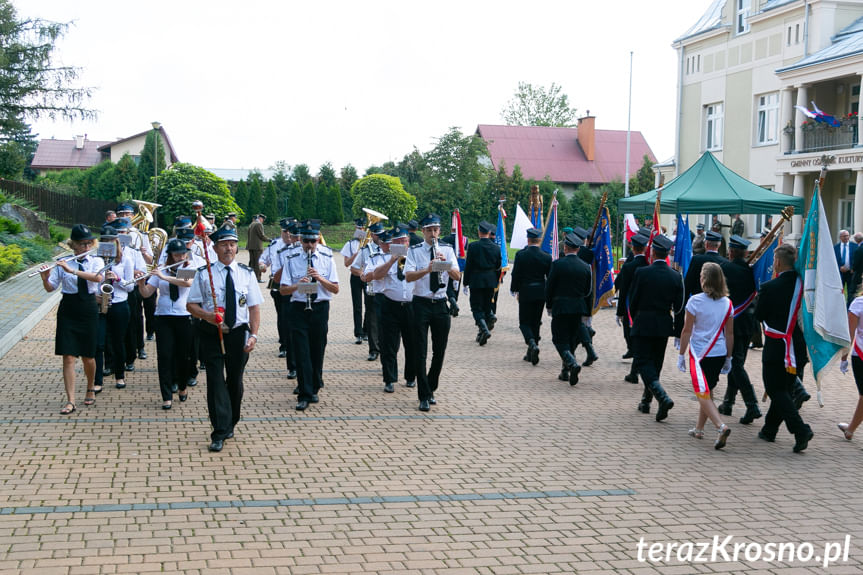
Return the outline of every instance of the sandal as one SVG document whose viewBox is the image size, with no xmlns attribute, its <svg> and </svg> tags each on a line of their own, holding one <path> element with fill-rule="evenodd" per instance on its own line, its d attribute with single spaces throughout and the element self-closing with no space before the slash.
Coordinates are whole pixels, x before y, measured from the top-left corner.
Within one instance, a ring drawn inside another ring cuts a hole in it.
<svg viewBox="0 0 863 575">
<path fill-rule="evenodd" d="M 62 407 L 60 411 L 60 414 L 64 415 L 68 415 L 76 411 L 76 407 L 74 403 L 70 402 L 66 402 Z"/>
<path fill-rule="evenodd" d="M 96 401 L 95 397 L 89 398 L 85 396 L 84 402 L 83 402 L 85 406 L 91 406 L 96 403 L 94 402 Z M 87 390 L 87 394 L 92 393 L 95 395 L 95 389 L 92 388 Z"/>
<path fill-rule="evenodd" d="M 718 436 L 714 444 L 714 448 L 717 450 L 722 449 L 726 444 L 727 439 L 731 432 L 731 430 L 726 424 L 722 424 L 722 425 L 718 430 Z"/>
<path fill-rule="evenodd" d="M 704 435 L 704 433 L 703 429 L 702 429 L 693 428 L 688 431 L 688 435 L 697 439 L 703 439 Z"/>
<path fill-rule="evenodd" d="M 850 441 L 853 437 L 853 432 L 848 430 L 850 424 L 844 423 L 838 423 L 837 426 L 843 433 L 846 440 Z"/>
</svg>

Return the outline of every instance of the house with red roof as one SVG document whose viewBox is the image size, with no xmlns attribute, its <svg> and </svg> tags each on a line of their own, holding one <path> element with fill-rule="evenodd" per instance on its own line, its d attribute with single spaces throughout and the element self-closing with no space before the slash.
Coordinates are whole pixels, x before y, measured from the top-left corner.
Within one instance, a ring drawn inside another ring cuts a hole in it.
<svg viewBox="0 0 863 575">
<path fill-rule="evenodd" d="M 510 175 L 514 166 L 518 165 L 525 179 L 540 181 L 547 177 L 559 186 L 561 192 L 572 193 L 582 182 L 595 187 L 615 181 L 623 182 L 626 175 L 626 130 L 595 130 L 595 117 L 588 115 L 578 120 L 577 128 L 527 126 L 478 125 L 476 134 L 486 142 L 491 162 L 496 171 L 502 164 Z M 630 178 L 642 165 L 645 154 L 655 163 L 656 159 L 641 132 L 632 131 L 630 143 Z"/>
</svg>

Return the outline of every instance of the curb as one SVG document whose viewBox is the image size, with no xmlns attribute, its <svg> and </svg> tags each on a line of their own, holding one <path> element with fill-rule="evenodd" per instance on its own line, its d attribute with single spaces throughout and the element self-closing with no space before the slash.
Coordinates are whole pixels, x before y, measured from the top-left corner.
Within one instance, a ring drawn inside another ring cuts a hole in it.
<svg viewBox="0 0 863 575">
<path fill-rule="evenodd" d="M 57 289 L 54 293 L 49 294 L 48 298 L 0 339 L 0 360 L 38 324 L 51 309 L 57 305 L 62 296 L 61 290 Z"/>
</svg>

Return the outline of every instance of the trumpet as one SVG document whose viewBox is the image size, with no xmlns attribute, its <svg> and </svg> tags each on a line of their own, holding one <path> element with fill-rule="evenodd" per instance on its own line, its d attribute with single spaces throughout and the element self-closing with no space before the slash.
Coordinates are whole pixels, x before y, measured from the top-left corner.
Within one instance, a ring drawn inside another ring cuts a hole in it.
<svg viewBox="0 0 863 575">
<path fill-rule="evenodd" d="M 40 274 L 44 271 L 55 268 L 60 262 L 68 262 L 74 260 L 83 258 L 97 251 L 99 247 L 97 247 L 80 254 L 74 254 L 62 257 L 56 260 L 50 265 L 44 269 L 40 269 L 37 271 L 29 273 L 26 277 L 33 277 Z"/>
<path fill-rule="evenodd" d="M 120 284 L 124 287 L 135 283 L 139 280 L 148 278 L 156 271 L 166 271 L 177 267 L 188 262 L 188 260 L 182 260 L 182 261 L 152 269 L 145 274 L 139 277 L 129 280 L 124 281 Z"/>
</svg>

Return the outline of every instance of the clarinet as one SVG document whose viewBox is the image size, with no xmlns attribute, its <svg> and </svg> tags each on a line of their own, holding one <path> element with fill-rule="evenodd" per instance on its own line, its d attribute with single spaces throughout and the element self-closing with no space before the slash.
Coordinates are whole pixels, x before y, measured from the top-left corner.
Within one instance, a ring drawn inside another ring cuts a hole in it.
<svg viewBox="0 0 863 575">
<path fill-rule="evenodd" d="M 437 259 L 439 254 L 438 243 L 438 239 L 434 237 L 432 246 L 434 254 L 433 259 Z M 440 278 L 440 272 L 431 272 L 437 274 L 437 289 L 441 289 L 442 285 Z"/>
<path fill-rule="evenodd" d="M 307 257 L 307 278 L 311 276 L 308 275 L 308 270 L 312 268 L 312 263 L 313 251 L 311 250 L 306 251 Z M 312 294 L 308 293 L 306 295 L 306 307 L 303 309 L 306 311 L 312 311 Z M 310 283 L 316 283 L 313 279 Z"/>
</svg>

